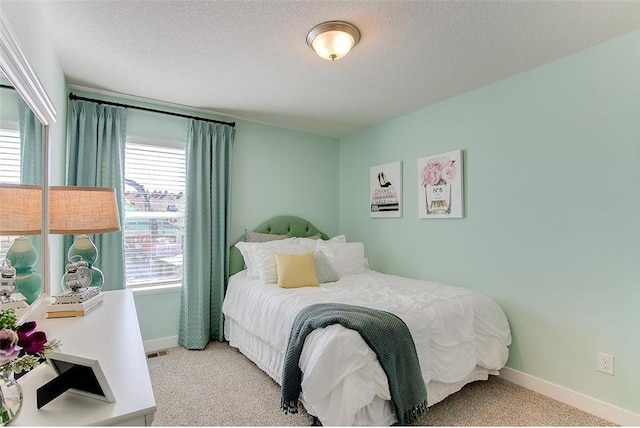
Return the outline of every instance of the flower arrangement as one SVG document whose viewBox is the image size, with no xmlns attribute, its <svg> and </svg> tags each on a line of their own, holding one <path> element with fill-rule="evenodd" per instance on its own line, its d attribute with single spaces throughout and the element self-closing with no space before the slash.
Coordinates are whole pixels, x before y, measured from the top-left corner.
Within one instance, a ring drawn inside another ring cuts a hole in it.
<svg viewBox="0 0 640 428">
<path fill-rule="evenodd" d="M 456 177 L 457 171 L 457 166 L 454 161 L 446 157 L 434 157 L 428 161 L 422 172 L 422 184 L 425 188 L 428 185 L 434 186 L 435 185 L 443 185 L 451 182 Z"/>
<path fill-rule="evenodd" d="M 29 371 L 39 365 L 42 360 L 51 352 L 57 350 L 60 346 L 60 341 L 56 339 L 49 341 L 43 331 L 36 331 L 36 321 L 26 322 L 17 326 L 17 317 L 14 309 L 7 309 L 0 312 L 0 370 L 4 371 L 6 370 L 18 373 L 25 371 Z"/>
</svg>

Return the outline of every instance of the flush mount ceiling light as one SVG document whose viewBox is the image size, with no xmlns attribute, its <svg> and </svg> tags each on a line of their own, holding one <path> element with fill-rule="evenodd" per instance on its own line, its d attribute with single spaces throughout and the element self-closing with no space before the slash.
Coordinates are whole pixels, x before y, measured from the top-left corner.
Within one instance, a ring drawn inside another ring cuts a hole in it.
<svg viewBox="0 0 640 428">
<path fill-rule="evenodd" d="M 349 23 L 341 21 L 329 21 L 317 25 L 309 32 L 306 38 L 308 44 L 321 58 L 332 61 L 343 57 L 360 41 L 360 34 L 357 28 Z"/>
</svg>

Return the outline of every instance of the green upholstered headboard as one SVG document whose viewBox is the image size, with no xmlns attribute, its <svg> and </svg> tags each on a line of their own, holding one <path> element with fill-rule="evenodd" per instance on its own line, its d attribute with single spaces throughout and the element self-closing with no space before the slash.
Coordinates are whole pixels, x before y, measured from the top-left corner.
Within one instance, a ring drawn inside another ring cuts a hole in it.
<svg viewBox="0 0 640 428">
<path fill-rule="evenodd" d="M 306 237 L 315 235 L 320 232 L 322 239 L 329 239 L 329 236 L 322 232 L 305 219 L 294 216 L 283 215 L 270 218 L 253 229 L 256 232 L 282 235 L 289 234 L 293 237 Z M 240 252 L 235 246 L 235 242 L 230 248 L 229 261 L 229 276 L 239 272 L 245 268 L 244 260 Z M 238 241 L 245 241 L 245 235 Z"/>
</svg>

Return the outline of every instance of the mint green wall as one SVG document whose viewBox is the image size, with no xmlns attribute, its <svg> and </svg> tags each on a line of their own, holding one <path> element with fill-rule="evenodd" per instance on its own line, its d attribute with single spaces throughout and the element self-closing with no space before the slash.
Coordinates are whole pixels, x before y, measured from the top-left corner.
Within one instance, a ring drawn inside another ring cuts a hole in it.
<svg viewBox="0 0 640 428">
<path fill-rule="evenodd" d="M 15 90 L 3 88 L 0 88 L 0 122 L 12 122 L 17 124 L 19 120 L 18 107 L 18 96 Z M 1 83 L 6 84 L 8 83 L 8 80 L 1 78 Z"/>
<path fill-rule="evenodd" d="M 340 141 L 340 230 L 351 240 L 363 241 L 373 267 L 385 272 L 443 282 L 480 290 L 495 299 L 505 309 L 514 335 L 507 366 L 635 412 L 640 412 L 640 202 L 640 33 L 636 32 L 555 62 L 368 129 Z M 464 219 L 417 219 L 417 158 L 463 148 L 466 213 Z M 369 166 L 403 160 L 404 214 L 401 219 L 371 219 L 368 212 Z M 615 377 L 596 372 L 596 353 L 600 351 L 615 355 Z"/>
<path fill-rule="evenodd" d="M 286 214 L 298 215 L 308 219 L 326 233 L 333 235 L 338 232 L 338 165 L 339 147 L 338 140 L 244 121 L 236 121 L 236 130 L 233 154 L 232 196 L 230 240 L 237 240 L 245 229 L 255 226 L 273 215 Z M 137 294 L 135 300 L 142 334 L 144 341 L 177 336 L 181 295 L 179 291 L 156 294 Z M 128 134 L 140 137 L 179 141 L 184 141 L 186 137 L 186 119 L 131 109 L 128 113 Z M 75 89 L 71 89 L 73 93 L 82 96 L 101 99 L 229 121 L 233 120 L 171 107 L 154 105 L 144 102 Z"/>
<path fill-rule="evenodd" d="M 178 335 L 181 292 L 179 291 L 164 292 L 153 294 L 134 294 L 134 298 L 142 337 L 144 341 L 174 337 Z"/>
<path fill-rule="evenodd" d="M 232 221 L 229 239 L 235 240 L 241 236 L 246 228 L 252 228 L 272 216 L 284 214 L 297 215 L 308 220 L 321 230 L 332 236 L 338 233 L 339 144 L 335 138 L 323 137 L 244 121 L 238 123 L 235 140 L 233 165 L 232 190 Z"/>
<path fill-rule="evenodd" d="M 66 82 L 62 69 L 54 52 L 41 7 L 37 2 L 0 1 L 0 9 L 7 19 L 25 56 L 51 99 L 57 112 L 56 122 L 50 128 L 49 163 L 49 184 L 54 185 L 61 185 L 64 180 L 66 121 Z M 49 269 L 50 275 L 51 294 L 56 294 L 59 290 L 59 280 L 62 276 L 64 266 L 52 262 Z M 51 235 L 49 239 L 50 257 L 53 261 L 61 258 L 62 248 L 61 236 Z"/>
</svg>

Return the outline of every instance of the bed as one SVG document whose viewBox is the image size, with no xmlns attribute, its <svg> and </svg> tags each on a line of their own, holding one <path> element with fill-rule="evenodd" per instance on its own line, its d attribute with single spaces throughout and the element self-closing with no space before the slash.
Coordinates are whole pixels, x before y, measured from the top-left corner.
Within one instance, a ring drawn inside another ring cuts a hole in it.
<svg viewBox="0 0 640 428">
<path fill-rule="evenodd" d="M 316 303 L 346 303 L 390 312 L 402 319 L 411 332 L 427 392 L 428 407 L 435 404 L 474 380 L 487 380 L 489 375 L 497 375 L 506 362 L 511 338 L 508 322 L 502 310 L 493 300 L 473 290 L 379 273 L 365 267 L 344 275 L 344 268 L 340 251 L 349 245 L 337 238 L 331 239 L 304 219 L 290 216 L 279 216 L 268 220 L 254 229 L 257 233 L 279 235 L 280 243 L 252 245 L 266 260 L 270 253 L 263 249 L 272 246 L 271 252 L 284 248 L 300 248 L 318 240 L 315 255 L 331 255 L 329 261 L 339 274 L 336 281 L 325 282 L 316 287 L 284 288 L 246 268 L 243 256 L 235 245 L 230 252 L 230 277 L 223 306 L 225 338 L 278 383 L 282 383 L 282 371 L 288 336 L 297 314 L 304 308 Z M 300 400 L 309 414 L 316 416 L 324 426 L 391 425 L 397 422 L 386 375 L 374 353 L 356 332 L 338 324 L 315 330 L 307 338 L 298 364 L 303 373 Z M 322 278 L 319 262 L 316 257 L 317 275 Z M 337 253 L 331 254 L 333 248 L 341 249 Z M 253 258 L 250 266 L 256 267 Z M 354 242 L 350 248 L 358 247 Z"/>
</svg>

